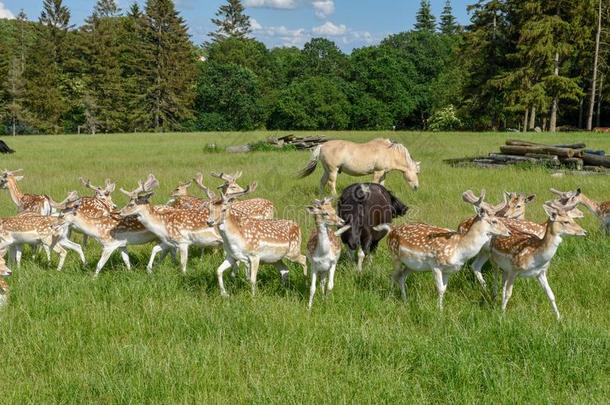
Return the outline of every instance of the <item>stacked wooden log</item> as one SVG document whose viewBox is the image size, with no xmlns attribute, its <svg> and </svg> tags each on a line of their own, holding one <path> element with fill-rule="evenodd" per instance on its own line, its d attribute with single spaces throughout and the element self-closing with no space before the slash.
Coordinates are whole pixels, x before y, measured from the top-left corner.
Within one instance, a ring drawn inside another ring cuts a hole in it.
<svg viewBox="0 0 610 405">
<path fill-rule="evenodd" d="M 478 157 L 446 160 L 445 162 L 454 165 L 473 164 L 480 167 L 495 167 L 518 164 L 525 164 L 542 166 L 552 168 L 563 168 L 581 171 L 581 170 L 602 171 L 610 167 L 610 156 L 606 156 L 604 150 L 589 150 L 584 143 L 550 145 L 518 140 L 509 140 L 500 148 L 500 152 Z"/>
</svg>

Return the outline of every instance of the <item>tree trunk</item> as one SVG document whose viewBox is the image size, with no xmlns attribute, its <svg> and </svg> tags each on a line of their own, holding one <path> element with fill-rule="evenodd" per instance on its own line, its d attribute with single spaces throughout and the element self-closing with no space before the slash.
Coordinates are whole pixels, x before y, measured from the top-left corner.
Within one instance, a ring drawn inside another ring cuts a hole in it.
<svg viewBox="0 0 610 405">
<path fill-rule="evenodd" d="M 601 75 L 600 78 L 599 92 L 597 104 L 597 109 L 596 126 L 599 127 L 601 126 L 601 109 L 603 100 L 602 93 L 603 89 L 604 75 Z"/>
<path fill-rule="evenodd" d="M 593 122 L 593 114 L 594 110 L 596 93 L 597 75 L 599 55 L 600 41 L 601 32 L 602 12 L 602 0 L 599 0 L 598 11 L 598 25 L 597 29 L 594 59 L 592 81 L 591 97 L 590 102 L 588 115 L 587 122 L 587 130 L 592 130 Z"/>
<path fill-rule="evenodd" d="M 543 131 L 548 131 L 547 123 L 547 119 L 546 115 L 543 115 L 542 122 L 542 127 Z"/>
<path fill-rule="evenodd" d="M 529 129 L 534 130 L 535 128 L 536 112 L 536 108 L 535 106 L 531 108 L 531 111 L 529 119 Z"/>
<path fill-rule="evenodd" d="M 550 117 L 549 130 L 551 132 L 556 132 L 557 128 L 557 119 L 558 101 L 558 97 L 559 96 L 555 95 L 552 102 L 551 113 Z M 554 71 L 554 75 L 557 76 L 559 75 L 559 54 L 560 53 L 556 52 L 554 61 L 555 65 Z"/>
<path fill-rule="evenodd" d="M 583 128 L 583 124 L 584 108 L 584 98 L 581 98 L 579 104 L 579 113 L 578 124 L 578 128 L 581 129 Z"/>
<path fill-rule="evenodd" d="M 524 115 L 523 124 L 523 132 L 527 132 L 528 125 L 529 109 L 530 108 L 526 108 Z"/>
<path fill-rule="evenodd" d="M 16 119 L 14 115 L 12 118 L 12 136 L 16 136 Z"/>
</svg>

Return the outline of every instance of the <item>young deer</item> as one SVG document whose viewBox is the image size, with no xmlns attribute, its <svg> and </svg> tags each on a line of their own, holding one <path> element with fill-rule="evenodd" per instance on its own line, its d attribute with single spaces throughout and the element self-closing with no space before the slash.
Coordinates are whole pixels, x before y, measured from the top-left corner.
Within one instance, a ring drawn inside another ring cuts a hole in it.
<svg viewBox="0 0 610 405">
<path fill-rule="evenodd" d="M 561 318 L 555 301 L 555 297 L 548 283 L 547 274 L 550 263 L 555 254 L 564 235 L 585 236 L 586 232 L 576 223 L 569 213 L 577 204 L 560 208 L 556 204 L 546 203 L 543 207 L 549 218 L 546 224 L 545 232 L 542 238 L 532 235 L 521 233 L 516 233 L 504 238 L 495 238 L 492 242 L 492 259 L 500 268 L 503 272 L 503 285 L 502 310 L 505 311 L 508 302 L 512 294 L 512 289 L 516 277 L 536 277 L 547 295 L 557 319 Z"/>
<path fill-rule="evenodd" d="M 316 230 L 311 235 L 307 244 L 307 256 L 310 262 L 311 280 L 308 308 L 311 309 L 316 289 L 316 285 L 318 273 L 320 273 L 320 284 L 322 289 L 322 293 L 331 292 L 334 287 L 334 277 L 337 263 L 340 257 L 342 241 L 337 237 L 342 233 L 348 230 L 351 226 L 343 226 L 346 222 L 337 215 L 335 210 L 331 204 L 332 198 L 327 198 L 323 200 L 314 200 L 312 206 L 307 207 L 309 213 L 314 216 L 316 223 Z M 334 233 L 330 228 L 331 226 L 343 227 Z M 328 279 L 328 288 L 326 291 L 326 285 Z"/>
<path fill-rule="evenodd" d="M 581 192 L 580 187 L 576 191 L 562 192 L 555 189 L 550 190 L 559 197 L 559 200 L 563 202 L 576 201 L 586 207 L 599 219 L 606 234 L 610 234 L 610 201 L 601 202 L 599 203 L 591 199 Z"/>
<path fill-rule="evenodd" d="M 112 199 L 112 194 L 115 190 L 116 184 L 109 179 L 105 179 L 105 187 L 101 187 L 92 185 L 89 179 L 86 179 L 80 176 L 80 180 L 84 187 L 91 189 L 94 193 L 94 196 L 89 196 L 81 197 L 79 209 L 81 214 L 92 218 L 109 215 L 117 208 Z M 87 234 L 83 234 L 83 245 L 86 247 L 88 243 L 88 238 Z"/>
<path fill-rule="evenodd" d="M 182 272 L 186 273 L 189 246 L 194 245 L 205 247 L 217 247 L 222 245 L 222 240 L 216 229 L 208 225 L 209 209 L 170 209 L 158 210 L 148 202 L 154 193 L 153 190 L 159 186 L 157 179 L 151 174 L 145 182 L 140 181 L 138 187 L 131 192 L 121 189 L 121 191 L 129 197 L 129 201 L 125 207 L 120 210 L 120 215 L 125 217 L 134 216 L 152 233 L 156 235 L 162 244 L 154 247 L 153 251 L 167 246 L 179 251 Z"/>
<path fill-rule="evenodd" d="M 256 281 L 258 269 L 260 263 L 274 264 L 280 273 L 283 283 L 288 279 L 288 269 L 283 260 L 300 263 L 306 276 L 307 272 L 306 257 L 300 252 L 301 238 L 301 230 L 296 222 L 288 220 L 256 219 L 239 214 L 233 204 L 235 199 L 255 190 L 256 182 L 241 192 L 228 195 L 221 193 L 221 206 L 219 211 L 210 217 L 208 224 L 212 226 L 218 226 L 226 256 L 225 261 L 217 268 L 217 274 L 221 295 L 228 296 L 224 286 L 223 277 L 224 271 L 231 267 L 235 268 L 239 262 L 245 263 L 250 279 L 253 295 L 256 290 Z"/>
<path fill-rule="evenodd" d="M 59 272 L 62 268 L 67 254 L 66 248 L 77 252 L 83 264 L 87 263 L 80 245 L 69 240 L 67 236 L 69 228 L 69 222 L 66 221 L 64 216 L 69 214 L 77 209 L 78 205 L 78 197 L 75 192 L 70 193 L 73 204 L 65 206 L 60 216 L 47 216 L 34 213 L 23 213 L 17 216 L 0 219 L 0 252 L 11 247 L 11 255 L 14 253 L 17 265 L 20 266 L 21 260 L 22 245 L 37 245 L 42 244 L 47 252 L 54 251 L 58 253 L 60 258 L 57 269 Z M 50 256 L 48 252 L 47 256 L 50 261 Z"/>
<path fill-rule="evenodd" d="M 496 206 L 485 203 L 483 203 L 487 212 L 501 219 L 507 227 L 510 222 L 520 221 L 524 219 L 525 215 L 526 205 L 535 199 L 535 195 L 528 196 L 522 193 L 504 192 L 504 202 Z M 487 242 L 476 256 L 471 266 L 475 276 L 484 290 L 488 287 L 483 277 L 482 272 L 483 266 L 489 261 L 491 254 L 490 242 Z M 461 233 L 466 232 L 478 216 L 474 216 L 461 222 L 457 230 Z M 479 199 L 471 192 L 465 192 L 464 196 L 472 205 Z"/>
<path fill-rule="evenodd" d="M 46 195 L 23 194 L 17 184 L 17 182 L 23 179 L 23 176 L 17 176 L 16 173 L 22 172 L 22 169 L 12 171 L 4 170 L 0 176 L 0 188 L 8 189 L 11 198 L 20 212 L 31 212 L 38 213 L 42 215 L 50 215 L 54 210 L 59 208 L 65 201 L 61 203 L 57 203 L 50 197 Z"/>
<path fill-rule="evenodd" d="M 468 197 L 472 192 L 467 192 L 463 194 L 464 201 L 473 203 L 477 216 L 466 232 L 462 233 L 425 224 L 404 224 L 393 229 L 388 236 L 388 245 L 394 261 L 394 270 L 393 278 L 400 286 L 403 299 L 407 299 L 405 284 L 407 276 L 413 272 L 424 272 L 431 271 L 434 276 L 438 294 L 438 306 L 442 310 L 444 296 L 450 275 L 460 270 L 466 261 L 477 255 L 483 246 L 494 236 L 509 236 L 509 230 L 499 219 L 488 212 L 483 204 L 484 190 L 476 202 L 472 202 Z M 390 229 L 388 225 L 379 225 L 376 230 Z"/>
</svg>

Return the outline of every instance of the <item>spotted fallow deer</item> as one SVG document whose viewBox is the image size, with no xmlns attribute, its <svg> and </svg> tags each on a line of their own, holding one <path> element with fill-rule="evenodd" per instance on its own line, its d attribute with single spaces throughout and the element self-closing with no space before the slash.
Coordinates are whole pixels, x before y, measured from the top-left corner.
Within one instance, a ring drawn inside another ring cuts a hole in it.
<svg viewBox="0 0 610 405">
<path fill-rule="evenodd" d="M 514 282 L 517 277 L 536 277 L 547 295 L 557 319 L 561 318 L 557 307 L 554 294 L 548 283 L 547 274 L 551 261 L 556 253 L 564 235 L 585 236 L 586 232 L 577 224 L 568 212 L 575 207 L 577 203 L 560 208 L 556 204 L 546 203 L 543 207 L 549 218 L 546 223 L 544 236 L 541 238 L 537 236 L 523 233 L 515 233 L 508 237 L 496 238 L 492 241 L 492 259 L 503 272 L 502 310 L 504 311 L 511 296 Z"/>
<path fill-rule="evenodd" d="M 19 215 L 0 219 L 0 251 L 4 251 L 9 248 L 14 252 L 17 265 L 20 266 L 22 245 L 43 245 L 48 253 L 51 249 L 59 254 L 58 271 L 62 269 L 68 252 L 64 249 L 69 249 L 75 251 L 79 256 L 83 265 L 87 263 L 80 245 L 68 239 L 69 222 L 65 221 L 65 216 L 76 210 L 78 206 L 78 195 L 73 191 L 69 196 L 71 203 L 64 205 L 60 216 L 53 215 L 49 216 L 36 213 L 23 213 Z"/>
<path fill-rule="evenodd" d="M 97 277 L 113 252 L 118 249 L 127 268 L 131 269 L 130 259 L 127 250 L 127 246 L 132 245 L 140 245 L 158 241 L 156 235 L 151 232 L 134 216 L 123 217 L 119 213 L 113 212 L 108 215 L 103 216 L 91 217 L 84 215 L 80 210 L 76 210 L 64 216 L 65 220 L 70 223 L 73 228 L 82 233 L 98 241 L 103 246 L 102 254 L 96 266 L 95 275 Z M 147 266 L 149 273 L 154 261 L 155 255 L 161 251 L 163 257 L 170 252 L 168 247 L 162 246 L 159 249 L 153 250 Z"/>
<path fill-rule="evenodd" d="M 274 219 L 275 207 L 271 201 L 263 198 L 252 198 L 233 202 L 234 211 L 242 215 L 258 219 Z M 231 175 L 224 173 L 211 173 L 212 176 L 225 181 L 218 189 L 226 195 L 229 195 L 243 192 L 245 190 L 236 182 L 242 175 L 241 171 Z M 211 211 L 219 210 L 222 202 L 221 199 L 212 198 Z M 200 187 L 203 187 L 197 182 L 195 183 Z"/>
<path fill-rule="evenodd" d="M 560 201 L 576 201 L 581 204 L 582 204 L 594 214 L 598 218 L 605 233 L 610 235 L 610 201 L 600 202 L 591 199 L 583 193 L 582 193 L 580 188 L 575 191 L 564 192 L 554 189 L 550 191 L 557 195 Z"/>
<path fill-rule="evenodd" d="M 129 197 L 129 201 L 125 207 L 120 210 L 120 215 L 128 217 L 135 215 L 142 224 L 160 240 L 160 245 L 155 246 L 152 251 L 159 250 L 166 246 L 179 250 L 182 273 L 186 272 L 189 246 L 194 245 L 205 247 L 218 247 L 222 245 L 222 240 L 216 229 L 208 224 L 209 216 L 209 209 L 172 209 L 156 210 L 149 201 L 159 184 L 156 178 L 151 174 L 145 182 L 140 181 L 138 187 L 132 191 L 120 190 Z"/>
<path fill-rule="evenodd" d="M 487 212 L 501 219 L 506 225 L 524 220 L 526 207 L 530 203 L 535 199 L 535 195 L 527 195 L 522 193 L 508 192 L 504 192 L 504 202 L 495 206 L 484 202 L 483 204 Z M 483 266 L 490 260 L 491 250 L 490 242 L 487 242 L 481 249 L 472 262 L 471 267 L 478 281 L 484 290 L 488 287 L 482 273 Z M 457 230 L 462 233 L 466 232 L 478 216 L 475 216 L 462 221 Z M 472 193 L 467 192 L 463 195 L 470 203 L 474 204 L 478 198 Z"/>
<path fill-rule="evenodd" d="M 313 204 L 307 208 L 309 213 L 314 216 L 316 224 L 316 229 L 311 235 L 307 244 L 307 256 L 310 262 L 311 281 L 308 308 L 311 309 L 315 293 L 318 274 L 320 274 L 320 284 L 323 294 L 333 291 L 334 285 L 334 277 L 337 263 L 340 257 L 342 242 L 338 236 L 342 233 L 348 230 L 350 226 L 345 226 L 345 221 L 338 216 L 334 208 L 331 204 L 332 198 L 327 198 L 323 200 L 314 200 Z M 333 226 L 342 227 L 338 230 L 334 231 L 329 227 Z M 326 285 L 328 280 L 328 288 Z"/>
<path fill-rule="evenodd" d="M 91 189 L 95 194 L 92 196 L 85 196 L 81 197 L 80 204 L 78 208 L 81 214 L 92 218 L 109 215 L 117 208 L 112 199 L 112 195 L 117 184 L 106 178 L 104 187 L 96 186 L 92 185 L 89 179 L 81 177 L 79 179 L 85 188 Z M 83 234 L 83 245 L 86 247 L 88 243 L 88 238 L 87 234 Z"/>
<path fill-rule="evenodd" d="M 429 271 L 433 273 L 438 293 L 438 306 L 442 310 L 444 296 L 450 275 L 460 270 L 466 261 L 477 255 L 483 246 L 494 236 L 506 236 L 510 234 L 508 228 L 496 217 L 492 215 L 485 209 L 483 203 L 485 192 L 473 203 L 477 217 L 465 233 L 460 232 L 425 224 L 403 224 L 391 230 L 388 237 L 388 245 L 394 261 L 394 270 L 393 278 L 400 286 L 402 298 L 407 299 L 405 284 L 407 276 L 413 272 L 425 272 Z M 388 224 L 377 226 L 376 230 L 391 229 Z M 463 196 L 465 202 L 472 202 L 467 196 L 472 192 L 466 192 Z"/>
<path fill-rule="evenodd" d="M 217 268 L 217 274 L 221 296 L 228 296 L 223 281 L 223 273 L 231 267 L 235 268 L 239 262 L 245 263 L 250 280 L 253 294 L 256 290 L 256 282 L 258 270 L 260 263 L 274 264 L 280 273 L 283 284 L 288 278 L 288 269 L 283 260 L 300 263 L 306 276 L 307 272 L 306 257 L 300 252 L 301 238 L 301 230 L 296 222 L 289 220 L 269 219 L 265 220 L 257 219 L 238 214 L 236 209 L 232 205 L 234 200 L 255 190 L 257 183 L 253 183 L 242 192 L 228 195 L 221 193 L 221 206 L 219 211 L 210 217 L 208 224 L 212 226 L 217 226 L 221 235 L 226 256 L 225 261 Z"/>
<path fill-rule="evenodd" d="M 4 170 L 0 176 L 0 188 L 8 189 L 11 198 L 20 212 L 31 212 L 38 213 L 42 215 L 50 215 L 55 210 L 61 207 L 62 203 L 56 203 L 51 197 L 44 195 L 25 194 L 20 189 L 17 182 L 23 179 L 23 176 L 15 175 L 23 170 L 22 169 L 12 171 Z"/>
</svg>

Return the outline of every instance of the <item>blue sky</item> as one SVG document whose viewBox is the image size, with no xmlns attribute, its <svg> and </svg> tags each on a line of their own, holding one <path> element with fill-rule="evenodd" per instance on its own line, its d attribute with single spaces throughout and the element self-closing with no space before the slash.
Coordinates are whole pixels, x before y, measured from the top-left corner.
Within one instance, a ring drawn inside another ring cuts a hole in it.
<svg viewBox="0 0 610 405">
<path fill-rule="evenodd" d="M 254 36 L 269 46 L 295 45 L 300 47 L 312 37 L 322 36 L 333 40 L 344 50 L 349 52 L 354 48 L 373 44 L 378 42 L 389 34 L 404 31 L 412 28 L 420 0 L 244 0 L 255 27 Z M 197 43 L 203 42 L 208 32 L 214 29 L 210 20 L 224 0 L 175 0 L 176 5 L 189 24 L 193 40 Z M 42 0 L 0 0 L 0 17 L 9 17 L 18 13 L 23 8 L 31 19 L 36 19 L 41 11 Z M 70 8 L 74 24 L 80 24 L 91 11 L 96 0 L 64 0 L 65 4 Z M 472 4 L 476 0 L 452 0 L 455 15 L 460 23 L 465 24 L 469 21 L 466 9 L 467 4 Z M 438 18 L 446 0 L 431 0 L 434 13 Z M 119 7 L 127 9 L 132 0 L 118 0 Z"/>
</svg>

